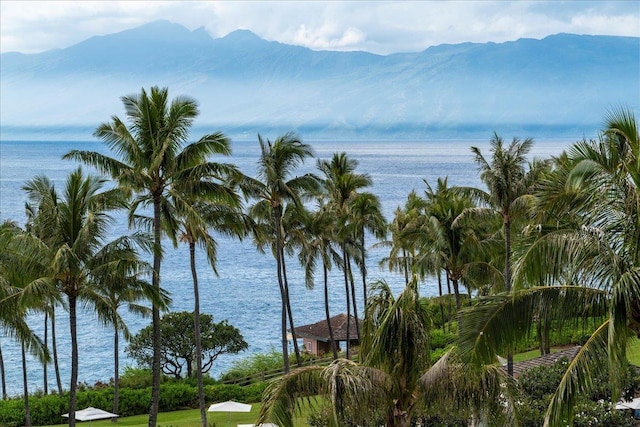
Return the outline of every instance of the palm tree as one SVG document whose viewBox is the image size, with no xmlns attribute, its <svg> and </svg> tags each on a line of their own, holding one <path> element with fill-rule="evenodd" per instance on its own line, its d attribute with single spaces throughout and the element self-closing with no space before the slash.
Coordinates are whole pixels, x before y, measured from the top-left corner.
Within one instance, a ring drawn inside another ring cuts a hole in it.
<svg viewBox="0 0 640 427">
<path fill-rule="evenodd" d="M 346 153 L 334 153 L 332 160 L 318 160 L 317 167 L 324 175 L 324 184 L 328 199 L 328 205 L 335 217 L 337 224 L 336 235 L 341 246 L 342 256 L 342 266 L 345 285 L 347 316 L 346 357 L 350 358 L 350 339 L 349 334 L 351 301 L 353 301 L 354 316 L 356 320 L 356 330 L 359 337 L 359 328 L 357 310 L 351 265 L 351 252 L 362 254 L 362 251 L 353 251 L 359 243 L 353 224 L 354 218 L 350 210 L 350 204 L 358 195 L 358 191 L 371 185 L 371 178 L 366 174 L 359 174 L 355 172 L 358 162 L 347 157 Z"/>
<path fill-rule="evenodd" d="M 194 331 L 196 350 L 196 373 L 198 385 L 199 404 L 202 426 L 207 427 L 207 423 L 202 368 L 202 345 L 200 329 L 200 306 L 198 281 L 195 256 L 197 244 L 203 249 L 214 272 L 216 273 L 217 243 L 211 233 L 212 230 L 230 236 L 242 237 L 247 231 L 246 222 L 241 213 L 240 197 L 228 183 L 241 179 L 241 174 L 234 165 L 214 162 L 208 162 L 206 158 L 194 158 L 190 160 L 195 164 L 201 164 L 200 174 L 196 173 L 177 181 L 169 191 L 171 203 L 181 224 L 180 240 L 187 243 L 189 247 L 190 262 L 194 291 Z M 231 155 L 230 141 L 220 133 L 210 138 L 215 148 L 215 155 Z"/>
<path fill-rule="evenodd" d="M 377 425 L 405 427 L 410 425 L 412 417 L 425 415 L 434 412 L 451 412 L 452 407 L 463 416 L 484 418 L 503 413 L 505 399 L 514 393 L 513 384 L 498 367 L 488 365 L 478 370 L 459 364 L 453 351 L 433 365 L 430 360 L 429 339 L 431 324 L 426 304 L 419 299 L 417 281 L 415 277 L 396 299 L 385 283 L 378 283 L 366 309 L 361 349 L 362 365 L 346 359 L 339 359 L 326 367 L 316 366 L 298 369 L 271 383 L 266 390 L 257 424 L 270 420 L 284 427 L 292 427 L 292 414 L 300 408 L 296 397 L 322 395 L 331 408 L 330 426 L 338 426 L 347 424 L 364 425 L 375 415 Z"/>
<path fill-rule="evenodd" d="M 49 263 L 49 270 L 46 275 L 31 282 L 22 290 L 27 298 L 37 298 L 50 293 L 54 284 L 66 298 L 68 303 L 71 341 L 71 367 L 69 417 L 69 426 L 75 426 L 76 393 L 78 374 L 77 309 L 78 301 L 97 308 L 101 303 L 101 296 L 97 291 L 100 279 L 109 276 L 116 280 L 122 277 L 122 272 L 138 271 L 140 263 L 132 238 L 124 237 L 105 243 L 111 218 L 107 212 L 124 207 L 126 200 L 123 192 L 118 189 L 101 191 L 106 181 L 97 177 L 87 176 L 79 168 L 68 176 L 63 192 L 64 197 L 59 196 L 54 185 L 44 176 L 35 177 L 24 186 L 30 201 L 38 208 L 30 208 L 38 213 L 34 220 L 39 222 L 41 226 L 48 225 L 49 231 L 43 240 L 48 249 L 47 257 L 44 261 Z"/>
<path fill-rule="evenodd" d="M 403 208 L 398 207 L 394 213 L 394 218 L 389 225 L 389 230 L 391 234 L 391 240 L 387 240 L 374 244 L 374 247 L 382 246 L 391 248 L 389 256 L 383 258 L 380 262 L 380 266 L 386 266 L 391 271 L 403 273 L 405 278 L 405 286 L 408 285 L 412 272 L 418 251 L 417 244 L 417 231 L 422 225 L 425 218 L 423 211 L 426 207 L 426 201 L 417 195 L 416 191 L 412 190 L 409 194 Z"/>
<path fill-rule="evenodd" d="M 114 275 L 107 271 L 101 277 L 97 277 L 96 295 L 100 298 L 96 301 L 95 311 L 105 326 L 112 326 L 114 331 L 114 398 L 112 410 L 117 415 L 119 411 L 119 355 L 120 331 L 127 341 L 132 337 L 124 320 L 120 315 L 119 311 L 121 307 L 125 307 L 129 312 L 145 317 L 149 316 L 151 311 L 143 302 L 153 301 L 155 297 L 153 289 L 149 281 L 139 279 L 140 273 L 131 267 L 136 267 L 141 271 L 146 271 L 150 272 L 151 268 L 143 263 L 139 266 L 124 265 L 125 271 L 121 271 L 118 275 Z M 162 294 L 162 307 L 167 307 L 170 301 L 168 295 Z M 116 423 L 117 418 L 111 420 Z"/>
<path fill-rule="evenodd" d="M 217 134 L 203 136 L 197 142 L 187 143 L 191 126 L 199 112 L 197 102 L 189 97 L 179 96 L 169 102 L 168 89 L 153 87 L 148 92 L 143 89 L 139 95 L 130 95 L 122 98 L 129 125 L 115 115 L 110 122 L 99 125 L 94 134 L 108 145 L 120 158 L 113 158 L 97 152 L 74 150 L 66 154 L 64 158 L 79 160 L 97 168 L 99 172 L 107 174 L 117 181 L 120 187 L 134 192 L 135 196 L 130 207 L 130 224 L 148 223 L 136 215 L 139 208 L 152 207 L 153 252 L 153 267 L 152 284 L 157 294 L 160 294 L 160 270 L 163 253 L 161 239 L 163 235 L 176 236 L 178 223 L 168 200 L 168 191 L 174 183 L 201 171 L 202 165 L 194 161 L 215 153 L 219 138 Z M 160 365 L 160 305 L 152 304 L 153 344 L 154 349 L 152 367 L 153 374 L 152 397 L 148 426 L 155 427 L 157 423 L 161 372 Z"/>
<path fill-rule="evenodd" d="M 387 232 L 387 224 L 383 214 L 379 198 L 374 194 L 367 192 L 362 192 L 352 199 L 349 205 L 349 209 L 352 219 L 352 226 L 354 229 L 356 240 L 359 240 L 360 256 L 360 267 L 362 275 L 363 295 L 363 307 L 367 305 L 367 277 L 365 236 L 367 232 L 371 234 L 378 239 L 385 239 Z"/>
<path fill-rule="evenodd" d="M 295 169 L 299 166 L 308 158 L 313 156 L 312 147 L 302 142 L 295 133 L 287 133 L 276 138 L 273 142 L 258 135 L 258 140 L 261 150 L 256 179 L 249 180 L 250 194 L 258 200 L 250 209 L 250 217 L 266 220 L 266 235 L 271 242 L 273 254 L 276 260 L 277 278 L 281 296 L 282 311 L 281 324 L 282 347 L 285 373 L 289 371 L 287 336 L 287 318 L 289 319 L 290 329 L 295 334 L 291 311 L 284 259 L 284 237 L 286 231 L 283 226 L 283 214 L 287 203 L 300 205 L 306 197 L 313 192 L 317 192 L 318 180 L 313 174 L 291 177 Z M 265 243 L 265 235 L 260 236 L 256 235 L 256 241 L 259 247 Z M 297 342 L 294 334 L 293 340 L 298 360 Z"/>
<path fill-rule="evenodd" d="M 537 239 L 522 255 L 514 270 L 516 280 L 540 285 L 521 290 L 510 296 L 496 296 L 469 310 L 460 326 L 461 347 L 465 356 L 478 361 L 486 359 L 511 345 L 522 335 L 528 333 L 540 315 L 547 319 L 583 318 L 587 316 L 602 320 L 567 369 L 547 411 L 545 425 L 561 425 L 572 420 L 572 408 L 577 394 L 585 393 L 594 386 L 592 378 L 606 370 L 610 373 L 614 387 L 619 393 L 622 373 L 626 364 L 627 341 L 640 333 L 640 220 L 640 156 L 640 140 L 636 118 L 629 110 L 619 109 L 611 112 L 607 117 L 604 131 L 597 140 L 576 142 L 556 160 L 553 172 L 543 180 L 537 192 L 536 209 L 539 213 L 535 225 Z"/>
<path fill-rule="evenodd" d="M 48 350 L 44 344 L 29 327 L 25 319 L 28 312 L 38 308 L 37 301 L 25 299 L 22 293 L 29 282 L 42 273 L 44 266 L 32 258 L 21 243 L 29 237 L 25 232 L 12 222 L 4 222 L 0 227 L 0 290 L 0 327 L 9 335 L 20 341 L 22 365 L 24 402 L 25 406 L 25 426 L 31 426 L 31 419 L 27 373 L 26 352 L 28 351 L 37 356 L 42 363 L 47 364 L 49 357 Z M 3 395 L 6 395 L 6 387 L 4 383 L 4 366 L 3 368 Z"/>
<path fill-rule="evenodd" d="M 478 147 L 471 147 L 478 165 L 481 179 L 487 188 L 486 192 L 479 189 L 465 189 L 471 196 L 484 207 L 467 210 L 476 217 L 480 223 L 490 221 L 489 217 L 497 215 L 501 219 L 502 225 L 502 236 L 504 243 L 503 283 L 505 292 L 511 292 L 512 286 L 512 225 L 514 220 L 527 214 L 528 203 L 531 202 L 533 186 L 544 167 L 544 163 L 529 163 L 527 157 L 533 145 L 533 141 L 530 137 L 522 141 L 515 137 L 507 147 L 501 137 L 495 133 L 490 141 L 492 155 L 490 161 L 486 159 Z M 507 366 L 509 374 L 513 376 L 513 351 L 507 351 Z"/>
<path fill-rule="evenodd" d="M 328 280 L 328 274 L 334 264 L 341 265 L 340 255 L 334 248 L 332 243 L 335 239 L 334 231 L 335 225 L 333 216 L 322 203 L 320 198 L 318 210 L 309 213 L 302 206 L 294 217 L 301 223 L 295 235 L 295 243 L 299 248 L 298 258 L 305 271 L 305 281 L 308 289 L 312 289 L 314 285 L 314 279 L 317 263 L 321 262 L 323 277 L 323 288 L 325 315 L 334 359 L 339 358 L 330 318 Z"/>
<path fill-rule="evenodd" d="M 447 283 L 452 283 L 457 311 L 461 308 L 460 286 L 461 282 L 469 289 L 475 280 L 480 280 L 493 273 L 494 278 L 497 274 L 487 261 L 484 252 L 487 245 L 487 238 L 492 226 L 482 222 L 463 220 L 464 215 L 476 207 L 471 199 L 449 187 L 447 178 L 438 178 L 435 190 L 426 180 L 427 189 L 425 193 L 426 203 L 424 212 L 425 218 L 421 227 L 415 231 L 420 250 L 416 260 L 419 272 L 425 271 L 437 275 L 439 271 L 445 271 Z"/>
</svg>

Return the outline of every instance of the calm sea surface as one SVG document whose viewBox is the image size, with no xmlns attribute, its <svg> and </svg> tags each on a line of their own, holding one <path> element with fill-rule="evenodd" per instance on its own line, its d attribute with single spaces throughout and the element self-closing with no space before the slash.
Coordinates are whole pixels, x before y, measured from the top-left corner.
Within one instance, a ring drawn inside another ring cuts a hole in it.
<svg viewBox="0 0 640 427">
<path fill-rule="evenodd" d="M 280 297 L 275 276 L 275 263 L 271 255 L 259 255 L 249 240 L 242 243 L 219 238 L 218 276 L 215 276 L 201 254 L 198 266 L 202 312 L 213 315 L 216 322 L 226 319 L 240 330 L 250 349 L 237 355 L 221 355 L 210 373 L 214 378 L 230 367 L 234 360 L 279 348 Z M 410 191 L 415 188 L 422 195 L 425 188 L 424 179 L 433 185 L 439 177 L 448 176 L 450 185 L 481 185 L 469 146 L 477 146 L 489 157 L 488 137 L 484 139 L 459 141 L 403 141 L 347 142 L 305 141 L 313 145 L 317 159 L 328 159 L 336 152 L 346 152 L 349 157 L 358 160 L 358 172 L 369 174 L 374 182 L 371 191 L 380 197 L 385 215 L 389 221 L 398 206 L 403 206 Z M 21 188 L 27 180 L 41 174 L 46 175 L 61 188 L 68 173 L 77 167 L 75 163 L 61 160 L 61 156 L 72 149 L 85 149 L 108 153 L 104 144 L 97 142 L 0 141 L 0 222 L 11 218 L 23 226 L 25 221 L 24 209 L 25 195 Z M 82 310 L 78 321 L 79 335 L 80 381 L 92 384 L 96 381 L 107 381 L 113 377 L 113 332 L 101 325 L 90 311 Z M 171 292 L 173 298 L 172 311 L 193 310 L 192 286 L 187 247 L 173 249 L 167 244 L 161 275 L 163 287 Z M 321 277 L 318 277 L 316 289 L 305 289 L 303 276 L 295 258 L 288 262 L 293 313 L 296 326 L 323 320 L 324 314 Z M 21 394 L 22 386 L 20 352 L 14 340 L 0 331 L 0 343 L 5 363 L 9 394 Z M 60 309 L 57 313 L 57 333 L 59 359 L 64 387 L 68 389 L 70 370 L 70 344 L 67 314 Z M 250 176 L 255 174 L 259 148 L 257 141 L 233 142 L 233 156 L 216 160 L 234 163 Z M 385 279 L 397 294 L 403 286 L 403 278 L 377 268 L 378 261 L 388 253 L 380 249 L 369 249 L 369 280 Z M 536 142 L 531 156 L 546 157 L 558 154 L 574 140 L 557 139 Z M 336 270 L 330 278 L 332 315 L 346 311 L 340 275 Z M 31 391 L 43 388 L 43 370 L 37 362 L 29 360 L 29 386 Z M 133 333 L 149 324 L 150 320 L 122 312 Z M 128 233 L 124 215 L 118 215 L 113 228 L 113 236 Z M 43 316 L 33 315 L 29 319 L 30 325 L 41 337 L 43 332 Z M 422 296 L 437 295 L 437 285 L 428 281 L 421 286 Z M 122 342 L 121 367 L 132 366 L 134 362 L 126 357 Z M 300 169 L 300 173 L 314 171 L 316 162 L 315 158 Z M 55 379 L 50 367 L 48 383 L 54 389 Z"/>
</svg>

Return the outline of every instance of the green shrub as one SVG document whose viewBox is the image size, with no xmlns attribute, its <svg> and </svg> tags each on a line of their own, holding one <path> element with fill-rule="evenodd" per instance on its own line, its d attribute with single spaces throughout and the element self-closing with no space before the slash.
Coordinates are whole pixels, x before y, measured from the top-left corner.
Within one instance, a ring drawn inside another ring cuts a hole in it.
<svg viewBox="0 0 640 427">
<path fill-rule="evenodd" d="M 4 400 L 0 402 L 0 425 L 4 427 L 18 427 L 25 424 L 25 406 L 23 400 L 15 398 L 17 399 Z"/>
<path fill-rule="evenodd" d="M 162 412 L 180 410 L 197 406 L 198 402 L 198 396 L 197 389 L 188 384 L 165 384 L 161 386 L 159 407 Z"/>
<path fill-rule="evenodd" d="M 144 388 L 151 387 L 153 379 L 151 370 L 147 369 L 127 367 L 124 372 L 119 378 L 119 383 L 121 388 L 125 388 L 138 389 Z"/>
</svg>

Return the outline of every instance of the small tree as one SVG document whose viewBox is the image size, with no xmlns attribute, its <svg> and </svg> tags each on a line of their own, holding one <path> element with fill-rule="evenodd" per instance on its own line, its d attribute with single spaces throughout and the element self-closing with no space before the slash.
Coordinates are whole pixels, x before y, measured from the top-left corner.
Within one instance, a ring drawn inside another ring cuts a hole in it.
<svg viewBox="0 0 640 427">
<path fill-rule="evenodd" d="M 195 373 L 193 368 L 196 355 L 195 335 L 193 329 L 194 316 L 193 312 L 182 311 L 164 315 L 161 319 L 161 331 L 163 338 L 161 349 L 161 367 L 164 374 L 173 376 L 178 379 L 182 377 L 183 371 L 186 367 L 186 376 L 191 378 Z M 202 349 L 202 373 L 208 373 L 219 354 L 234 354 L 244 350 L 248 347 L 239 330 L 225 321 L 214 323 L 212 315 L 200 314 Z M 129 356 L 136 360 L 139 365 L 150 368 L 153 360 L 153 352 L 152 341 L 153 327 L 149 325 L 138 332 L 132 339 L 126 351 Z"/>
</svg>

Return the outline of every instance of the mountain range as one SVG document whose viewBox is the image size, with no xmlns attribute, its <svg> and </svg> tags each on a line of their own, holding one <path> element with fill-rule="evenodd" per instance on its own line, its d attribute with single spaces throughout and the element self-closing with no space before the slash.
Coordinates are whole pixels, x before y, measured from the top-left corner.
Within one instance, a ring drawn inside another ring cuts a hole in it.
<svg viewBox="0 0 640 427">
<path fill-rule="evenodd" d="M 0 130 L 2 139 L 28 139 L 38 132 L 58 134 L 62 138 L 90 138 L 94 128 L 114 115 L 125 116 L 120 97 L 154 85 L 169 87 L 170 96 L 187 95 L 198 100 L 201 113 L 196 122 L 196 130 L 222 131 L 235 138 L 254 139 L 257 133 L 270 137 L 289 130 L 297 131 L 304 138 L 327 139 L 417 139 L 491 136 L 493 130 L 504 136 L 540 137 L 593 135 L 601 126 L 606 112 L 621 105 L 640 110 L 640 38 L 559 34 L 540 39 L 523 39 L 502 43 L 468 43 L 433 46 L 421 52 L 380 55 L 364 52 L 321 51 L 264 40 L 248 30 L 237 30 L 221 38 L 213 38 L 202 28 L 194 31 L 167 21 L 158 21 L 115 34 L 93 37 L 67 48 L 35 54 L 3 53 L 0 57 Z"/>
</svg>

